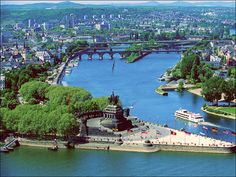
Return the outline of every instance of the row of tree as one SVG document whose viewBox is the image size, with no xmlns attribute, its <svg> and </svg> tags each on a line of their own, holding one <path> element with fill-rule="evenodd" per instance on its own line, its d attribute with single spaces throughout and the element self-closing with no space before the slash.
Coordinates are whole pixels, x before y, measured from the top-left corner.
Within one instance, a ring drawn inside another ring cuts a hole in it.
<svg viewBox="0 0 236 177">
<path fill-rule="evenodd" d="M 213 76 L 213 72 L 209 65 L 204 63 L 201 63 L 200 60 L 199 56 L 196 54 L 187 54 L 189 55 L 185 55 L 182 59 L 172 71 L 172 75 L 175 79 L 184 78 L 182 79 L 187 79 L 193 83 L 203 82 Z"/>
<path fill-rule="evenodd" d="M 107 104 L 107 97 L 93 98 L 89 92 L 81 88 L 66 87 L 60 86 L 52 86 L 44 82 L 38 81 L 31 81 L 23 84 L 19 91 L 25 102 L 26 103 L 22 105 L 18 105 L 15 109 L 11 110 L 7 108 L 1 108 L 1 114 L 0 118 L 1 127 L 9 130 L 16 131 L 22 133 L 28 133 L 40 136 L 47 134 L 54 134 L 65 135 L 74 134 L 78 133 L 78 125 L 75 115 L 91 111 L 97 110 L 101 110 L 105 108 Z"/>
<path fill-rule="evenodd" d="M 20 69 L 16 70 L 13 70 L 7 73 L 5 73 L 5 88 L 0 94 L 1 99 L 0 100 L 1 107 L 7 107 L 10 109 L 14 109 L 19 103 L 19 102 L 17 98 L 18 91 L 24 83 L 34 80 L 45 81 L 47 76 L 47 72 L 50 66 L 51 65 L 46 64 L 44 65 L 29 65 Z"/>
</svg>

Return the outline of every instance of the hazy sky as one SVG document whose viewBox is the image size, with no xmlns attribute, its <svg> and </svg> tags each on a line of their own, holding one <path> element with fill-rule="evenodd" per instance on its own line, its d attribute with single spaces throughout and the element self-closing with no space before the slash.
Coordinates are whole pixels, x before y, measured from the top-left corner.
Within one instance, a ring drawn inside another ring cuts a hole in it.
<svg viewBox="0 0 236 177">
<path fill-rule="evenodd" d="M 123 1 L 125 0 L 119 1 L 109 1 L 111 0 L 103 1 L 95 1 L 83 0 L 79 0 L 77 1 L 70 1 L 72 2 L 84 4 L 104 4 L 117 3 L 115 4 L 120 3 L 140 3 L 149 2 L 147 1 Z M 46 3 L 53 3 L 64 2 L 62 1 L 46 1 L 48 0 L 40 1 L 35 0 L 31 1 L 17 1 L 5 0 L 1 0 L 1 4 L 22 4 L 39 3 L 43 2 Z M 171 1 L 161 0 L 163 1 L 158 1 L 156 2 L 165 3 L 169 3 L 174 2 L 176 1 Z M 188 2 L 192 2 L 195 3 L 200 1 L 186 1 Z M 183 1 L 185 0 L 181 0 L 179 1 Z M 203 1 L 205 0 L 201 0 Z M 209 0 L 208 2 L 210 2 Z"/>
</svg>

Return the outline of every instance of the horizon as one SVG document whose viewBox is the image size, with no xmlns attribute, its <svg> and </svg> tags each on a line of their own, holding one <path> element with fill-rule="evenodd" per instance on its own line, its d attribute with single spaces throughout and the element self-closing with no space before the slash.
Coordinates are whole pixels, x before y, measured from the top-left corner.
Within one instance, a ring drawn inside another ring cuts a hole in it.
<svg viewBox="0 0 236 177">
<path fill-rule="evenodd" d="M 72 1 L 50 1 L 44 0 L 36 1 L 38 0 L 32 1 L 16 1 L 2 0 L 1 3 L 1 5 L 24 5 L 29 4 L 46 3 L 55 3 L 67 2 L 71 2 L 81 4 L 92 4 L 96 5 L 111 4 L 135 4 L 139 3 L 139 4 L 143 3 L 152 2 L 156 2 L 166 4 L 176 2 L 182 3 L 180 2 L 195 3 L 210 2 L 215 3 L 213 2 L 218 3 L 223 1 L 211 1 L 213 0 L 207 1 L 203 0 L 195 1 L 188 1 L 183 0 L 173 1 L 168 1 L 164 0 L 160 1 L 161 0 L 157 1 L 152 0 L 148 1 L 123 1 L 125 0 L 119 1 L 88 1 L 84 0 Z M 225 2 L 235 2 L 233 1 L 224 1 Z"/>
</svg>

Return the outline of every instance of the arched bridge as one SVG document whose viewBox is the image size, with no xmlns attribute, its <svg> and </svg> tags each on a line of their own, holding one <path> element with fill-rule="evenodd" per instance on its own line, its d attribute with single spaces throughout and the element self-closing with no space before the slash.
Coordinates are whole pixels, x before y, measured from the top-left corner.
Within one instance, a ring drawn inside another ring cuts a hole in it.
<svg viewBox="0 0 236 177">
<path fill-rule="evenodd" d="M 119 54 L 121 58 L 125 58 L 125 57 L 129 56 L 134 53 L 138 53 L 141 56 L 145 54 L 145 53 L 156 52 L 183 52 L 187 49 L 183 48 L 169 49 L 161 49 L 143 50 L 134 50 L 130 51 L 122 50 L 124 51 L 119 51 L 115 49 L 109 48 L 111 49 L 106 48 L 102 49 L 103 48 L 89 48 L 89 49 L 81 51 L 74 55 L 73 57 L 78 57 L 79 60 L 83 59 L 82 58 L 82 56 L 87 55 L 89 60 L 93 59 L 95 55 L 98 55 L 101 60 L 105 57 L 103 56 L 109 54 L 110 59 L 113 59 L 115 54 Z"/>
</svg>

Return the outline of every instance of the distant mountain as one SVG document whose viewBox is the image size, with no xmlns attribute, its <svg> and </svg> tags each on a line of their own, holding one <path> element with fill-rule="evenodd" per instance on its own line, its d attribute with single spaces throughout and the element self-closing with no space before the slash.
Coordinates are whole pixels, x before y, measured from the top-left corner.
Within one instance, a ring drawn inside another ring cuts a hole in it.
<svg viewBox="0 0 236 177">
<path fill-rule="evenodd" d="M 119 4 L 117 3 L 107 4 L 107 6 L 111 6 L 128 7 L 140 7 L 144 6 L 153 7 L 159 7 L 157 6 L 164 7 L 194 7 L 201 6 L 218 7 L 235 7 L 235 3 L 233 1 L 231 2 L 221 2 L 223 1 L 207 2 L 202 1 L 196 2 L 195 3 L 179 0 L 181 1 L 177 1 L 169 3 L 162 3 L 155 1 L 150 1 L 143 3 L 136 3 L 138 4 L 132 3 L 125 3 Z"/>
<path fill-rule="evenodd" d="M 149 6 L 160 6 L 161 4 L 161 3 L 154 1 L 148 1 L 150 2 L 141 3 L 136 5 Z"/>
<path fill-rule="evenodd" d="M 165 4 L 165 6 L 178 6 L 185 7 L 194 6 L 194 4 L 192 3 L 186 2 L 176 1 L 176 2 Z"/>
<path fill-rule="evenodd" d="M 193 3 L 185 1 L 177 1 L 170 3 L 161 3 L 154 1 L 149 1 L 149 2 L 137 4 L 136 7 L 138 4 L 138 6 L 142 5 L 143 6 L 177 6 L 184 7 L 197 6 L 201 6 L 218 7 L 235 7 L 235 2 L 231 1 L 233 2 L 224 2 L 220 1 L 210 2 L 198 1 L 200 2 Z"/>
<path fill-rule="evenodd" d="M 76 3 L 75 3 L 68 1 L 64 1 L 66 2 L 54 3 L 38 3 L 30 4 L 14 5 L 2 5 L 2 8 L 5 9 L 13 9 L 28 10 L 45 9 L 56 9 L 73 8 L 81 8 L 87 5 Z"/>
<path fill-rule="evenodd" d="M 200 1 L 197 3 L 195 3 L 195 6 L 207 6 L 212 7 L 210 6 L 215 7 L 234 7 L 235 9 L 235 5 L 236 5 L 234 1 L 230 2 L 221 1 L 211 2 L 200 2 Z"/>
<path fill-rule="evenodd" d="M 13 5 L 2 5 L 2 8 L 5 9 L 12 9 L 27 10 L 46 9 L 58 9 L 73 8 L 96 7 L 110 7 L 114 6 L 121 7 L 134 7 L 132 6 L 140 7 L 145 6 L 156 7 L 161 6 L 165 7 L 170 6 L 176 7 L 174 6 L 181 7 L 200 6 L 219 7 L 235 7 L 235 2 L 224 2 L 220 1 L 214 2 L 208 2 L 200 1 L 196 3 L 192 3 L 184 1 L 177 1 L 170 3 L 162 3 L 154 1 L 149 1 L 149 2 L 133 4 L 127 3 L 118 4 L 120 3 L 113 3 L 111 4 L 108 0 L 108 4 L 99 5 L 85 4 L 76 3 L 68 1 L 64 1 L 66 2 L 54 3 L 37 3 L 33 4 Z"/>
</svg>

